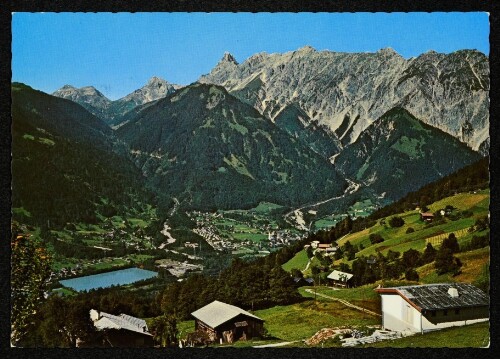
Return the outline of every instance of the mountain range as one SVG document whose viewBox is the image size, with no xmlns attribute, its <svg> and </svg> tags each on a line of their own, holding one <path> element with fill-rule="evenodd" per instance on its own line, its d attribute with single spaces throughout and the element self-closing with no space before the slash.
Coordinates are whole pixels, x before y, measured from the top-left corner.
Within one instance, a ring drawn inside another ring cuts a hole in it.
<svg viewBox="0 0 500 359">
<path fill-rule="evenodd" d="M 288 205 L 294 205 L 342 193 L 347 184 L 325 157 L 315 152 L 307 145 L 289 135 L 263 116 L 251 106 L 237 99 L 220 86 L 195 83 L 156 102 L 134 111 L 135 115 L 116 131 L 117 135 L 128 144 L 138 166 L 154 187 L 165 193 L 185 199 L 193 208 L 224 208 L 249 207 L 265 200 Z M 304 183 L 308 185 L 308 191 L 303 191 Z"/>
<path fill-rule="evenodd" d="M 232 55 L 226 54 L 210 73 L 200 77 L 199 82 L 222 85 L 232 94 L 255 107 L 261 113 L 272 120 L 289 104 L 294 103 L 313 120 L 335 132 L 338 138 L 344 145 L 353 143 L 370 124 L 394 107 L 403 107 L 424 122 L 455 136 L 475 150 L 487 148 L 489 133 L 489 65 L 487 56 L 475 50 L 463 50 L 447 54 L 430 51 L 419 56 L 405 59 L 389 47 L 374 53 L 346 53 L 327 51 L 317 51 L 308 45 L 298 50 L 285 53 L 258 53 L 239 64 Z"/>
<path fill-rule="evenodd" d="M 106 157 L 106 153 L 124 168 L 134 167 L 141 182 L 159 195 L 178 199 L 184 207 L 210 210 L 218 208 L 248 208 L 264 200 L 288 206 L 313 205 L 338 200 L 345 205 L 357 195 L 393 201 L 486 155 L 489 149 L 488 118 L 489 65 L 486 55 L 471 49 L 448 54 L 429 52 L 407 60 L 390 49 L 383 49 L 375 53 L 339 53 L 305 48 L 282 54 L 256 54 L 240 64 L 227 52 L 212 71 L 191 85 L 182 87 L 154 77 L 143 87 L 116 101 L 111 101 L 93 87 L 77 88 L 67 85 L 51 95 L 33 95 L 28 87 L 18 84 L 13 86 L 20 115 L 16 116 L 36 128 L 42 128 L 72 143 L 98 147 L 104 151 L 98 157 Z"/>
<path fill-rule="evenodd" d="M 66 85 L 53 93 L 54 96 L 69 99 L 81 105 L 93 114 L 103 120 L 111 126 L 113 126 L 120 123 L 120 118 L 129 111 L 140 105 L 162 98 L 180 88 L 181 86 L 170 83 L 163 79 L 153 76 L 142 88 L 138 89 L 124 97 L 114 101 L 110 100 L 95 88 L 91 86 L 76 88 L 70 85 Z"/>
</svg>

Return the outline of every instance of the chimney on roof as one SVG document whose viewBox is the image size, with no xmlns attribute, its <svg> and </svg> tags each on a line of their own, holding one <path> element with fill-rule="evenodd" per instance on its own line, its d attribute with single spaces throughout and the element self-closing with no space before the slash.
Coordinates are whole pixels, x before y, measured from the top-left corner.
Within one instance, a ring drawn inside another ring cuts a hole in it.
<svg viewBox="0 0 500 359">
<path fill-rule="evenodd" d="M 451 287 L 448 289 L 448 293 L 451 297 L 455 298 L 459 296 L 459 294 L 457 288 Z"/>
</svg>

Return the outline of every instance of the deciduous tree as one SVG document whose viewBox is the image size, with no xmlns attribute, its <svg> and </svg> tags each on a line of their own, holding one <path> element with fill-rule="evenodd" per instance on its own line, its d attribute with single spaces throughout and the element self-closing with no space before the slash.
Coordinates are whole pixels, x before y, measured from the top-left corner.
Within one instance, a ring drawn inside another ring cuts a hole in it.
<svg viewBox="0 0 500 359">
<path fill-rule="evenodd" d="M 11 249 L 12 250 L 11 261 L 11 340 L 14 345 L 24 336 L 33 322 L 37 310 L 43 300 L 46 287 L 46 283 L 50 274 L 50 258 L 43 244 L 22 231 L 18 223 L 13 222 L 12 226 Z"/>
</svg>

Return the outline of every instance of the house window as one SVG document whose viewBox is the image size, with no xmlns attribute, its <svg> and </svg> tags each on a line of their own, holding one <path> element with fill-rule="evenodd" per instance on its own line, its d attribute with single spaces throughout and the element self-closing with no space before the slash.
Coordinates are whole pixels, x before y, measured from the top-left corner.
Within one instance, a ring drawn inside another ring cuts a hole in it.
<svg viewBox="0 0 500 359">
<path fill-rule="evenodd" d="M 448 315 L 448 311 L 446 310 L 444 310 L 443 313 L 444 316 L 447 316 Z"/>
<path fill-rule="evenodd" d="M 456 315 L 460 314 L 460 310 L 459 309 L 455 309 L 455 313 Z"/>
</svg>

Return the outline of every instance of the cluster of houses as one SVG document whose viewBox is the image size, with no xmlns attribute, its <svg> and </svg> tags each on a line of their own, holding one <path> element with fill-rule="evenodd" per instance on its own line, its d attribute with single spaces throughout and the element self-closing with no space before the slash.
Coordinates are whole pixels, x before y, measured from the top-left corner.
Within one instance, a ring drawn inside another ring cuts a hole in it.
<svg viewBox="0 0 500 359">
<path fill-rule="evenodd" d="M 320 253 L 324 255 L 330 256 L 336 254 L 334 253 L 338 250 L 338 246 L 329 243 L 325 244 L 318 241 L 312 241 L 310 245 L 305 245 L 304 248 L 306 251 L 308 247 L 311 247 L 313 251 L 313 254 Z"/>
<path fill-rule="evenodd" d="M 185 276 L 189 272 L 194 272 L 203 270 L 203 266 L 200 264 L 191 264 L 186 261 L 182 262 L 170 259 L 160 259 L 155 261 L 156 266 L 159 268 L 163 268 L 167 270 L 170 274 L 178 278 Z"/>
<path fill-rule="evenodd" d="M 381 295 L 382 328 L 387 331 L 397 332 L 407 335 L 432 331 L 454 326 L 461 326 L 489 320 L 489 296 L 478 288 L 470 284 L 460 283 L 439 283 L 432 284 L 405 286 L 374 289 Z M 195 321 L 195 331 L 208 342 L 217 344 L 232 343 L 239 340 L 246 340 L 263 336 L 265 320 L 236 306 L 216 300 L 191 313 Z M 117 316 L 92 309 L 89 314 L 97 331 L 106 334 L 99 337 L 100 342 L 92 341 L 79 344 L 84 346 L 153 346 L 153 338 L 144 320 L 123 314 Z M 334 271 L 329 277 L 337 285 L 344 286 L 351 280 L 345 273 Z M 188 337 L 188 341 L 183 344 L 191 347 L 197 343 Z"/>
<path fill-rule="evenodd" d="M 235 248 L 232 242 L 219 236 L 217 229 L 213 226 L 205 225 L 207 226 L 200 226 L 194 229 L 193 228 L 193 232 L 201 236 L 214 250 L 220 251 L 231 250 Z"/>
<path fill-rule="evenodd" d="M 272 247 L 276 247 L 287 246 L 291 244 L 296 241 L 297 241 L 304 237 L 294 233 L 293 233 L 288 230 L 280 230 L 278 231 L 268 232 L 268 241 L 267 245 L 272 248 Z"/>
<path fill-rule="evenodd" d="M 196 221 L 197 227 L 192 231 L 204 238 L 207 243 L 213 248 L 218 251 L 236 251 L 242 249 L 260 250 L 280 247 L 289 245 L 294 242 L 299 240 L 304 237 L 288 230 L 280 230 L 276 229 L 271 232 L 271 226 L 267 224 L 243 223 L 250 228 L 258 229 L 260 233 L 268 233 L 268 241 L 256 243 L 250 240 L 233 240 L 225 235 L 221 235 L 217 227 L 213 224 L 215 220 L 220 220 L 224 218 L 222 213 L 204 213 L 194 211 L 191 217 L 196 216 Z M 235 233 L 248 233 L 244 231 L 234 230 L 232 225 L 225 226 Z"/>
</svg>

